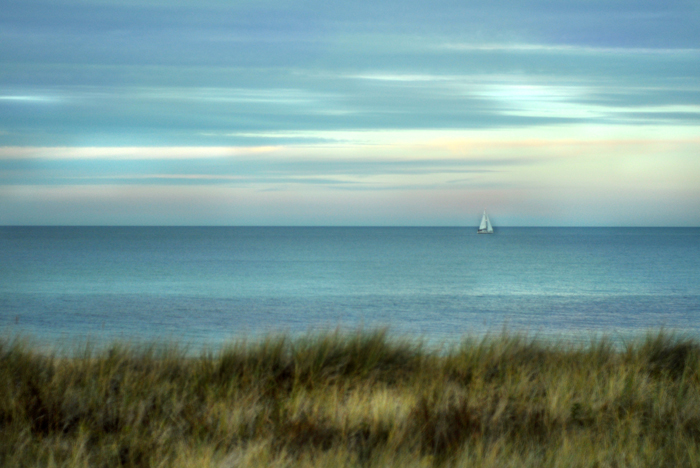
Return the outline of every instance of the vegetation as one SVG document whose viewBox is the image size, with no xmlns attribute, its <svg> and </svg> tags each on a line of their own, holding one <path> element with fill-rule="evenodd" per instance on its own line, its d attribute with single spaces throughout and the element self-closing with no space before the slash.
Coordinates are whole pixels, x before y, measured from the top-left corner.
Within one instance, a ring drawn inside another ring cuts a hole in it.
<svg viewBox="0 0 700 468">
<path fill-rule="evenodd" d="M 605 338 L 583 346 L 544 342 L 507 334 L 485 339 L 468 339 L 450 350 L 436 352 L 409 340 L 392 340 L 383 331 L 310 335 L 297 339 L 277 335 L 254 343 L 237 342 L 220 351 L 192 357 L 176 346 L 148 348 L 116 344 L 103 351 L 83 351 L 72 358 L 35 350 L 25 340 L 0 339 L 0 466 L 133 467 L 361 466 L 382 467 L 474 466 L 479 467 L 673 467 L 700 466 L 700 347 L 697 341 L 661 332 L 618 348 Z"/>
</svg>

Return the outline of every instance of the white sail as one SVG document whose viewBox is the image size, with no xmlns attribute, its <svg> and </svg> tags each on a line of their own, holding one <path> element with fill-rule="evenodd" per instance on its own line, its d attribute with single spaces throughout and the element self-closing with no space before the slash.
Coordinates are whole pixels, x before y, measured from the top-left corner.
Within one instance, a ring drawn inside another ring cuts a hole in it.
<svg viewBox="0 0 700 468">
<path fill-rule="evenodd" d="M 480 225 L 478 229 L 477 233 L 482 234 L 489 234 L 493 233 L 493 229 L 487 214 L 485 210 L 484 211 Z"/>
<path fill-rule="evenodd" d="M 481 231 L 483 231 L 487 229 L 487 216 L 485 210 L 478 230 Z"/>
</svg>

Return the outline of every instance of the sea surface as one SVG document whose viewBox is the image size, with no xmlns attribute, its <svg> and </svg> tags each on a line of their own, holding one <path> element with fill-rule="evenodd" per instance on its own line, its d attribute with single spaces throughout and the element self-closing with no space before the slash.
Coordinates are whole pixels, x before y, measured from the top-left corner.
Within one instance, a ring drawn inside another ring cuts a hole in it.
<svg viewBox="0 0 700 468">
<path fill-rule="evenodd" d="M 622 340 L 646 330 L 663 327 L 700 337 L 700 228 L 497 228 L 494 235 L 476 235 L 476 228 L 248 227 L 0 227 L 0 332 L 32 336 L 43 343 L 60 344 L 84 342 L 103 343 L 116 339 L 138 340 L 169 339 L 197 347 L 216 347 L 233 338 L 252 337 L 276 332 L 303 333 L 316 330 L 388 327 L 391 334 L 420 337 L 431 342 L 451 342 L 463 336 L 499 332 L 504 329 L 536 336 L 584 340 L 603 334 Z"/>
</svg>

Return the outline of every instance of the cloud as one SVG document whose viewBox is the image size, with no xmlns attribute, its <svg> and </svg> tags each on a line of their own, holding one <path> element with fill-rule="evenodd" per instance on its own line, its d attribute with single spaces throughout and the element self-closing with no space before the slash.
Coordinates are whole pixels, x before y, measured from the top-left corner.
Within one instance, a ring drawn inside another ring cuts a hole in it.
<svg viewBox="0 0 700 468">
<path fill-rule="evenodd" d="M 614 219 L 617 208 L 602 206 L 604 197 L 614 199 L 640 219 L 649 219 L 642 205 L 630 210 L 642 185 L 658 198 L 657 209 L 697 195 L 700 95 L 700 12 L 694 2 L 502 0 L 474 2 L 403 0 L 372 1 L 166 1 L 59 0 L 42 3 L 7 0 L 0 12 L 0 210 L 14 222 L 27 221 L 23 210 L 36 209 L 35 218 L 136 223 L 149 221 L 133 194 L 138 193 L 151 211 L 163 210 L 162 222 L 222 220 L 277 223 L 299 221 L 407 222 L 412 214 L 425 222 L 454 223 L 463 208 L 453 199 L 497 206 L 514 219 L 523 213 L 546 212 L 564 221 L 568 206 L 582 213 L 581 220 Z M 692 219 L 698 209 L 691 201 L 682 204 Z M 71 204 L 91 215 L 77 215 L 59 203 Z M 100 203 L 121 214 L 110 217 L 99 211 Z"/>
<path fill-rule="evenodd" d="M 537 127 L 547 124 L 586 123 L 674 123 L 696 119 L 700 93 L 694 73 L 700 73 L 696 59 L 660 57 L 635 61 L 627 57 L 616 61 L 617 77 L 610 74 L 611 61 L 596 55 L 590 58 L 592 71 L 576 76 L 570 68 L 575 59 L 537 53 L 529 67 L 539 66 L 538 74 L 529 73 L 527 69 L 517 73 L 504 73 L 506 63 L 489 65 L 489 73 L 467 73 L 463 70 L 441 70 L 439 66 L 431 73 L 416 73 L 411 70 L 391 70 L 390 60 L 386 68 L 353 73 L 343 70 L 321 73 L 281 70 L 277 80 L 272 80 L 261 70 L 247 70 L 241 82 L 225 87 L 204 78 L 187 86 L 155 85 L 85 85 L 0 86 L 0 127 L 5 133 L 0 136 L 0 145 L 91 146 L 231 146 L 263 146 L 275 139 L 283 145 L 312 133 L 353 131 L 367 129 L 463 129 Z M 164 80 L 163 71 L 159 71 L 151 78 L 144 74 L 139 80 Z M 426 59 L 424 67 L 432 67 L 433 57 Z M 105 72 L 125 73 L 108 67 Z M 466 61 L 462 68 L 468 68 L 473 58 Z M 55 80 L 53 74 L 42 79 Z M 25 79 L 26 70 L 17 79 Z M 201 75 L 212 74 L 207 68 Z M 669 77 L 660 76 L 662 69 Z M 218 71 L 215 81 L 222 79 Z"/>
<path fill-rule="evenodd" d="M 246 147 L 0 148 L 0 185 L 112 185 L 125 184 L 246 186 L 259 191 L 295 186 L 324 186 L 331 190 L 341 188 L 381 190 L 431 190 L 447 186 L 507 188 L 537 187 L 541 189 L 560 190 L 564 187 L 584 187 L 593 183 L 597 190 L 620 190 L 629 181 L 651 187 L 663 183 L 672 188 L 674 177 L 679 190 L 691 182 L 686 176 L 700 170 L 692 161 L 700 146 L 694 127 L 655 128 L 621 127 L 613 130 L 605 126 L 582 128 L 573 125 L 569 129 L 558 127 L 514 130 L 509 134 L 499 130 L 473 132 L 447 131 L 380 131 L 331 133 L 320 137 L 333 143 Z M 608 178 L 614 172 L 622 179 Z M 607 176 L 597 175 L 602 170 Z"/>
<path fill-rule="evenodd" d="M 267 153 L 276 150 L 273 146 L 248 146 L 244 147 L 0 147 L 0 160 L 86 160 L 136 160 L 140 159 L 155 160 L 161 159 L 174 160 L 190 160 L 220 158 L 230 157 L 234 155 Z"/>
<path fill-rule="evenodd" d="M 51 96 L 37 95 L 16 95 L 0 95 L 0 101 L 8 101 L 12 102 L 33 104 L 48 103 L 55 103 L 60 102 L 59 98 Z"/>
<path fill-rule="evenodd" d="M 555 44 L 500 43 L 477 43 L 450 43 L 438 44 L 436 48 L 452 51 L 477 52 L 512 52 L 525 54 L 538 53 L 559 53 L 567 55 L 593 54 L 598 55 L 604 54 L 617 55 L 626 55 L 651 54 L 668 56 L 677 54 L 686 55 L 696 55 L 700 53 L 700 48 L 695 47 L 677 48 L 649 47 L 624 47 L 620 46 L 614 47 L 587 45 Z"/>
</svg>

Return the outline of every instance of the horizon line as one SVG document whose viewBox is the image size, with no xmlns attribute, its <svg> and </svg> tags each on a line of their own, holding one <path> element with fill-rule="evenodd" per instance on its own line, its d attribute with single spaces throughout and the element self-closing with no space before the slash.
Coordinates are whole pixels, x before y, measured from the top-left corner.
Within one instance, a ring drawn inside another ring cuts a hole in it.
<svg viewBox="0 0 700 468">
<path fill-rule="evenodd" d="M 452 228 L 456 229 L 467 228 L 479 228 L 478 223 L 474 225 L 280 225 L 264 225 L 242 224 L 238 225 L 224 224 L 173 224 L 151 225 L 129 224 L 30 224 L 23 225 L 19 224 L 0 225 L 0 228 L 42 228 L 56 227 L 87 228 L 426 228 L 430 229 L 441 228 Z M 660 226 L 648 225 L 644 226 L 638 225 L 517 225 L 512 226 L 495 226 L 493 230 L 516 228 L 608 228 L 679 229 L 683 228 L 694 229 L 700 228 L 700 226 Z"/>
</svg>

